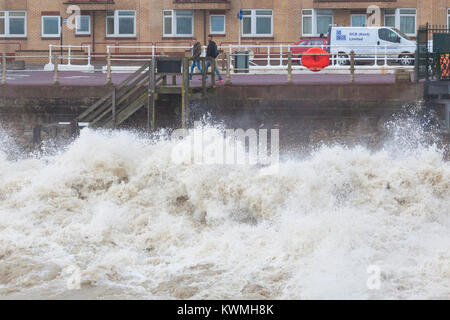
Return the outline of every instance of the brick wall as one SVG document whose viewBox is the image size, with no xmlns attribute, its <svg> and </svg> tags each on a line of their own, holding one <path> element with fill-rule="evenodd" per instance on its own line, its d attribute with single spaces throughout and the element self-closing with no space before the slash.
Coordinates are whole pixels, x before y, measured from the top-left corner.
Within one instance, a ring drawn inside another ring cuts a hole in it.
<svg viewBox="0 0 450 320">
<path fill-rule="evenodd" d="M 402 0 L 387 2 L 350 2 L 346 1 L 338 2 L 327 2 L 312 0 L 231 0 L 227 10 L 220 10 L 220 5 L 216 6 L 219 11 L 208 10 L 194 10 L 194 36 L 204 43 L 210 27 L 209 22 L 210 13 L 224 13 L 226 17 L 226 35 L 216 37 L 216 42 L 234 41 L 238 40 L 239 21 L 236 17 L 240 9 L 273 9 L 273 36 L 265 38 L 243 38 L 243 41 L 258 41 L 293 42 L 301 38 L 302 24 L 302 8 L 321 8 L 334 9 L 334 23 L 345 25 L 350 25 L 350 14 L 356 10 L 363 12 L 369 4 L 375 3 L 381 8 L 417 8 L 417 26 L 429 22 L 435 24 L 447 25 L 447 8 L 450 8 L 450 0 Z M 132 44 L 137 42 L 142 45 L 159 42 L 175 42 L 186 45 L 189 39 L 183 38 L 163 38 L 163 10 L 176 8 L 173 0 L 115 0 L 114 4 L 80 4 L 83 14 L 90 14 L 92 18 L 91 23 L 91 36 L 81 36 L 75 35 L 75 31 L 63 26 L 63 44 L 79 45 L 95 43 L 94 51 L 98 53 L 106 53 L 106 44 Z M 65 0 L 0 0 L 0 10 L 27 10 L 27 38 L 0 38 L 0 51 L 15 52 L 19 44 L 22 50 L 34 50 L 33 55 L 42 50 L 41 54 L 48 49 L 48 44 L 59 44 L 61 40 L 41 38 L 41 17 L 43 12 L 58 12 L 64 17 L 70 16 L 66 12 L 68 5 Z M 106 31 L 106 13 L 107 9 L 112 10 L 123 9 L 136 10 L 136 36 L 128 38 L 109 38 L 105 36 Z M 14 44 L 5 44 L 5 42 L 14 42 Z M 149 51 L 148 48 L 140 51 Z"/>
</svg>

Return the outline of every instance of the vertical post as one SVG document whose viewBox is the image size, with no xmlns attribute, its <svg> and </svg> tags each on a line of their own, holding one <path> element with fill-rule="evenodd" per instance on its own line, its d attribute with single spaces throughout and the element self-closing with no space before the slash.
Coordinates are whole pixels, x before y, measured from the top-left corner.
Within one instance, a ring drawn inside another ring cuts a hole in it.
<svg viewBox="0 0 450 320">
<path fill-rule="evenodd" d="M 176 75 L 172 75 L 172 85 L 175 86 L 176 84 Z"/>
<path fill-rule="evenodd" d="M 292 53 L 290 50 L 288 53 L 288 83 L 292 83 Z"/>
<path fill-rule="evenodd" d="M 149 68 L 149 84 L 148 105 L 148 111 L 147 109 L 148 116 L 147 125 L 149 130 L 154 130 L 156 129 L 156 125 L 155 98 L 156 91 L 155 74 L 155 68 L 156 66 L 155 59 L 154 57 L 151 61 Z"/>
<path fill-rule="evenodd" d="M 211 87 L 214 87 L 215 85 L 215 74 L 216 64 L 216 60 L 213 58 L 211 58 Z"/>
<path fill-rule="evenodd" d="M 58 72 L 59 70 L 58 57 L 56 53 L 54 56 L 54 77 L 53 81 L 54 85 L 58 85 L 59 83 L 59 76 Z"/>
<path fill-rule="evenodd" d="M 283 46 L 284 45 L 280 44 L 280 66 L 283 66 Z"/>
<path fill-rule="evenodd" d="M 375 46 L 375 53 L 374 66 L 377 67 L 378 65 L 378 46 Z"/>
<path fill-rule="evenodd" d="M 185 58 L 183 64 L 182 88 L 182 95 L 181 116 L 181 122 L 182 128 L 186 128 L 188 124 L 189 118 L 189 58 Z"/>
<path fill-rule="evenodd" d="M 206 96 L 206 68 L 205 59 L 204 57 L 201 61 L 202 71 L 202 90 L 203 96 Z"/>
<path fill-rule="evenodd" d="M 41 125 L 38 124 L 38 125 L 33 128 L 33 138 L 32 143 L 36 145 L 39 145 L 41 142 Z"/>
<path fill-rule="evenodd" d="M 116 88 L 114 87 L 112 91 L 112 121 L 113 127 L 115 130 L 116 126 Z"/>
<path fill-rule="evenodd" d="M 418 51 L 416 48 L 414 59 L 414 67 L 415 71 L 414 76 L 414 82 L 417 83 L 419 82 L 419 58 Z"/>
<path fill-rule="evenodd" d="M 88 47 L 88 66 L 91 66 L 91 48 L 89 44 Z"/>
<path fill-rule="evenodd" d="M 4 85 L 6 84 L 7 78 L 7 73 L 6 58 L 6 54 L 7 53 L 3 52 L 2 57 L 2 77 L 1 84 Z"/>
<path fill-rule="evenodd" d="M 270 66 L 271 56 L 271 49 L 270 45 L 268 45 L 267 58 L 267 66 Z"/>
<path fill-rule="evenodd" d="M 50 44 L 49 47 L 49 63 L 51 66 L 52 62 L 52 57 L 53 59 L 52 52 L 52 44 Z"/>
<path fill-rule="evenodd" d="M 110 85 L 112 81 L 111 80 L 111 54 L 108 47 L 107 60 L 107 70 L 106 85 Z"/>
<path fill-rule="evenodd" d="M 75 138 L 79 136 L 79 129 L 78 122 L 76 119 L 70 122 L 71 132 L 72 137 Z"/>
<path fill-rule="evenodd" d="M 387 47 L 385 44 L 384 53 L 384 66 L 388 66 L 387 51 Z"/>
<path fill-rule="evenodd" d="M 353 50 L 350 53 L 350 82 L 353 83 L 354 83 L 355 77 L 355 54 Z"/>
<path fill-rule="evenodd" d="M 68 45 L 68 65 L 71 65 L 71 45 Z"/>
<path fill-rule="evenodd" d="M 230 54 L 228 51 L 226 54 L 226 80 L 225 82 L 227 85 L 231 84 L 231 75 L 230 70 L 231 66 L 231 59 Z"/>
</svg>

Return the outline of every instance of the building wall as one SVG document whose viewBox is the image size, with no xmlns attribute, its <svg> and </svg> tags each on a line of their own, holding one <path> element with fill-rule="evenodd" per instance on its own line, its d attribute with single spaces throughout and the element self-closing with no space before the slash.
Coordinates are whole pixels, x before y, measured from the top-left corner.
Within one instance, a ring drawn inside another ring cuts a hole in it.
<svg viewBox="0 0 450 320">
<path fill-rule="evenodd" d="M 401 0 L 390 2 L 381 1 L 377 2 L 319 2 L 312 0 L 230 0 L 229 9 L 223 11 L 218 4 L 218 10 L 194 10 L 194 36 L 204 43 L 210 27 L 209 22 L 210 13 L 224 13 L 226 17 L 226 35 L 216 37 L 216 42 L 238 42 L 239 22 L 237 16 L 240 9 L 273 9 L 273 37 L 242 37 L 242 42 L 294 42 L 300 38 L 302 33 L 302 9 L 308 8 L 323 9 L 334 9 L 334 23 L 342 25 L 350 25 L 350 13 L 364 12 L 369 4 L 375 3 L 381 8 L 417 8 L 416 27 L 428 22 L 432 24 L 447 25 L 447 8 L 450 8 L 450 0 Z M 91 21 L 91 35 L 87 36 L 75 35 L 75 31 L 63 26 L 62 43 L 76 45 L 96 43 L 93 49 L 97 54 L 106 53 L 106 45 L 150 45 L 151 43 L 188 45 L 191 38 L 168 38 L 163 36 L 163 10 L 176 8 L 175 0 L 115 0 L 115 4 L 100 4 L 90 5 L 85 3 L 80 5 L 82 9 L 103 9 L 99 11 L 88 11 L 91 15 L 96 17 Z M 47 39 L 41 37 L 41 18 L 42 12 L 59 12 L 62 17 L 68 17 L 66 0 L 0 0 L 0 10 L 27 10 L 27 38 L 0 38 L 0 52 L 16 52 L 20 46 L 22 53 L 37 54 L 41 49 L 41 54 L 48 50 L 49 44 L 60 44 L 62 39 Z M 136 37 L 126 38 L 109 38 L 105 36 L 106 30 L 106 10 L 116 10 L 119 9 L 136 10 Z M 151 49 L 143 49 L 140 51 L 148 51 Z"/>
</svg>

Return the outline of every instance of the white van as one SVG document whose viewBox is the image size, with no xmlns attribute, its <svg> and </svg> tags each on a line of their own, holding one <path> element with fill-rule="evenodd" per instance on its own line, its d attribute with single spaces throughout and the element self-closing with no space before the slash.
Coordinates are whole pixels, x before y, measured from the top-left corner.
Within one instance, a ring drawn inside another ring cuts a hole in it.
<svg viewBox="0 0 450 320">
<path fill-rule="evenodd" d="M 333 26 L 329 28 L 328 39 L 328 43 L 330 47 L 330 54 L 338 56 L 338 64 L 349 64 L 349 56 L 351 51 L 355 51 L 355 57 L 361 59 L 368 59 L 373 60 L 375 51 L 381 54 L 385 52 L 396 55 L 388 55 L 388 59 L 398 58 L 397 61 L 403 65 L 410 65 L 414 64 L 414 54 L 416 50 L 416 42 L 411 40 L 402 32 L 396 28 L 388 27 L 349 27 Z M 384 59 L 384 56 L 378 56 L 380 61 Z"/>
</svg>

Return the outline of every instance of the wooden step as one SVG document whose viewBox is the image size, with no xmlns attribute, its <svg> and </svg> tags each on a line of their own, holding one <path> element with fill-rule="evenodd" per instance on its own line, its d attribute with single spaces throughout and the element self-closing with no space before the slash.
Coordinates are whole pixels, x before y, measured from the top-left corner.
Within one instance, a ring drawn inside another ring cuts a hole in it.
<svg viewBox="0 0 450 320">
<path fill-rule="evenodd" d="M 142 107 L 147 104 L 146 103 L 148 97 L 147 92 L 142 95 L 132 103 L 130 104 L 116 115 L 116 126 L 121 124 L 135 113 Z M 103 124 L 103 127 L 107 128 L 111 128 L 114 126 L 112 117 L 109 117 L 107 121 Z"/>
</svg>

